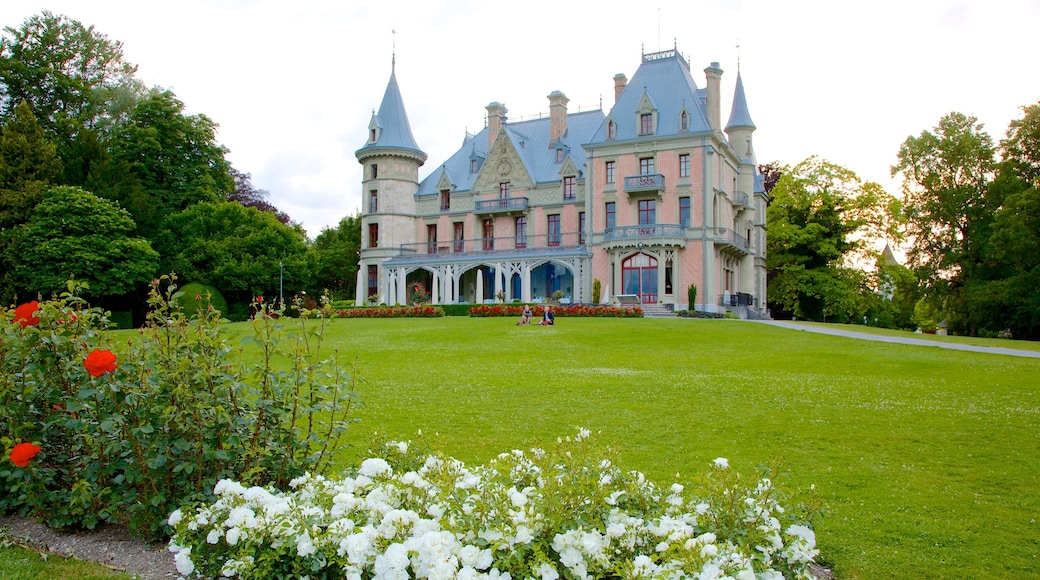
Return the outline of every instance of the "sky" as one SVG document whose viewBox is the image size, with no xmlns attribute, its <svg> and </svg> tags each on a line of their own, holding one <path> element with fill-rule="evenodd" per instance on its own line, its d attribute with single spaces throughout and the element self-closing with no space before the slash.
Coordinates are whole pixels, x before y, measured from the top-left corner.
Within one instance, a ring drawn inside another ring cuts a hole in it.
<svg viewBox="0 0 1040 580">
<path fill-rule="evenodd" d="M 676 48 L 686 57 L 699 88 L 705 87 L 703 69 L 715 61 L 722 67 L 723 122 L 728 116 L 739 61 L 750 113 L 757 127 L 753 142 L 759 163 L 794 164 L 813 155 L 844 166 L 898 196 L 900 183 L 889 174 L 902 141 L 936 126 L 942 116 L 953 111 L 975 116 L 997 143 L 1011 120 L 1022 117 L 1021 107 L 1040 101 L 1036 28 L 1040 20 L 1040 0 L 878 0 L 874 2 L 723 0 L 637 2 L 628 4 L 579 1 L 489 2 L 485 1 L 199 0 L 152 2 L 113 0 L 25 0 L 0 3 L 0 27 L 19 28 L 28 17 L 46 11 L 67 16 L 122 44 L 125 60 L 138 66 L 138 79 L 173 91 L 190 114 L 204 114 L 219 125 L 217 136 L 234 168 L 251 175 L 253 186 L 270 192 L 270 201 L 314 236 L 361 209 L 362 168 L 353 153 L 364 145 L 372 112 L 378 108 L 391 73 L 392 59 L 414 136 L 429 158 L 418 174 L 422 180 L 461 146 L 466 133 L 482 130 L 489 102 L 503 102 L 512 121 L 548 113 L 548 94 L 559 89 L 568 96 L 570 113 L 613 105 L 613 77 L 620 72 L 632 79 L 644 53 Z"/>
</svg>

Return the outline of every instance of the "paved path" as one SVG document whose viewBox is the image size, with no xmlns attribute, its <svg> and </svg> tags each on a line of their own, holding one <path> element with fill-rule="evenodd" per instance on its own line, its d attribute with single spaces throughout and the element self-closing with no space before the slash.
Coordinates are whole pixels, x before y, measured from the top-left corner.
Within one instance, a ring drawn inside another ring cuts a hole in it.
<svg viewBox="0 0 1040 580">
<path fill-rule="evenodd" d="M 989 347 L 901 337 L 878 335 L 815 325 L 805 325 L 789 321 L 755 321 L 761 323 L 788 329 L 812 332 L 830 335 L 884 342 L 933 347 L 984 353 L 989 353 L 1032 358 L 1040 358 L 1040 351 L 1032 351 L 998 347 Z"/>
</svg>

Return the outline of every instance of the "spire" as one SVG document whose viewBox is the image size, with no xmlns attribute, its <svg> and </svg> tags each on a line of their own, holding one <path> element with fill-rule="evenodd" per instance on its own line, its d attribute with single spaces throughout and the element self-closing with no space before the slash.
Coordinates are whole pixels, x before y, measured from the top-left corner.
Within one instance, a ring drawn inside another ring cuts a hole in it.
<svg viewBox="0 0 1040 580">
<path fill-rule="evenodd" d="M 748 109 L 741 75 L 738 70 L 733 103 L 730 117 L 726 128 L 727 134 L 731 129 L 738 128 L 749 128 L 753 130 L 756 128 L 750 116 Z"/>
<path fill-rule="evenodd" d="M 416 154 L 420 159 L 420 164 L 425 161 L 427 155 L 418 146 L 412 133 L 396 77 L 394 56 L 392 60 L 392 73 L 377 114 L 373 115 L 369 128 L 369 138 L 365 145 L 355 153 L 359 157 L 374 150 L 383 150 L 388 149 L 407 150 Z"/>
</svg>

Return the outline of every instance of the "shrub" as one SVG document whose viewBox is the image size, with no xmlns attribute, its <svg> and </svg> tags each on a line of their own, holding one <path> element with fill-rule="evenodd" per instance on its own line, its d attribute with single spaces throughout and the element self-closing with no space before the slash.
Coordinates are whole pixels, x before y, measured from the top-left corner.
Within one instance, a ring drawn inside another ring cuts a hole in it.
<svg viewBox="0 0 1040 580">
<path fill-rule="evenodd" d="M 600 302 L 602 290 L 601 289 L 601 283 L 599 279 L 594 279 L 592 287 L 592 300 L 593 304 L 599 304 Z"/>
<path fill-rule="evenodd" d="M 688 310 L 695 310 L 696 299 L 698 290 L 696 284 L 691 284 L 688 288 Z"/>
<path fill-rule="evenodd" d="M 324 578 L 671 578 L 676 577 L 811 578 L 809 566 L 817 554 L 811 523 L 817 508 L 812 494 L 801 508 L 780 505 L 785 496 L 765 473 L 759 480 L 746 482 L 720 457 L 702 479 L 661 489 L 638 472 L 624 472 L 614 464 L 615 453 L 590 443 L 588 430 L 580 429 L 576 437 L 561 440 L 553 450 L 512 451 L 473 469 L 447 456 L 416 453 L 409 442 L 392 442 L 340 479 L 308 474 L 292 481 L 288 492 L 221 481 L 216 487 L 217 502 L 176 511 L 168 519 L 175 532 L 170 544 L 180 573 L 251 578 L 319 577 Z"/>
<path fill-rule="evenodd" d="M 206 309 L 211 305 L 225 317 L 229 315 L 228 303 L 220 291 L 213 287 L 196 282 L 191 282 L 181 287 L 179 291 L 174 294 L 173 298 L 184 315 L 189 318 L 202 310 Z"/>
<path fill-rule="evenodd" d="M 399 306 L 389 307 L 385 306 L 373 307 L 359 307 L 335 311 L 335 316 L 343 318 L 420 318 L 441 317 L 445 315 L 442 307 L 429 305 L 414 305 L 410 306 Z"/>
<path fill-rule="evenodd" d="M 725 315 L 721 313 L 715 313 L 691 310 L 680 310 L 675 313 L 680 317 L 707 319 L 721 319 L 725 317 Z"/>
<path fill-rule="evenodd" d="M 444 312 L 446 316 L 468 316 L 470 309 L 475 305 L 467 304 L 445 304 L 440 306 Z"/>
<path fill-rule="evenodd" d="M 316 324 L 303 317 L 294 321 L 300 333 L 289 335 L 263 303 L 253 321 L 254 334 L 245 341 L 256 344 L 261 354 L 258 364 L 234 366 L 227 357 L 233 350 L 220 334 L 220 312 L 210 307 L 189 319 L 176 306 L 172 276 L 154 281 L 149 301 L 152 310 L 137 337 L 123 343 L 112 338 L 104 312 L 87 306 L 76 294 L 76 283 L 59 299 L 38 304 L 34 323 L 21 324 L 25 316 L 4 312 L 0 324 L 0 436 L 5 450 L 25 441 L 40 446 L 39 454 L 25 466 L 0 466 L 0 511 L 38 516 L 54 527 L 75 525 L 92 528 L 99 522 L 125 521 L 137 532 L 153 537 L 161 535 L 167 513 L 186 502 L 210 499 L 214 483 L 233 476 L 247 482 L 283 485 L 304 472 L 324 469 L 347 426 L 354 401 L 353 382 L 335 358 L 321 351 L 325 319 Z"/>
</svg>

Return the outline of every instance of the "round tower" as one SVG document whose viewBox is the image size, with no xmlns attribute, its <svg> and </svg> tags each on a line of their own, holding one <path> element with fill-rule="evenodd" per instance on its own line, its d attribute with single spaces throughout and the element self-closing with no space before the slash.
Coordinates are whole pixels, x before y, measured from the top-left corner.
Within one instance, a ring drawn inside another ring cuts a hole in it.
<svg viewBox="0 0 1040 580">
<path fill-rule="evenodd" d="M 418 169 L 427 160 L 427 154 L 418 147 L 412 134 L 393 68 L 392 73 L 378 112 L 371 116 L 366 144 L 354 153 L 363 168 L 361 222 L 361 257 L 356 298 L 360 305 L 373 293 L 381 301 L 395 302 L 394 297 L 386 296 L 386 276 L 381 264 L 399 253 L 402 245 L 416 243 L 418 234 L 415 194 L 418 189 Z"/>
</svg>

